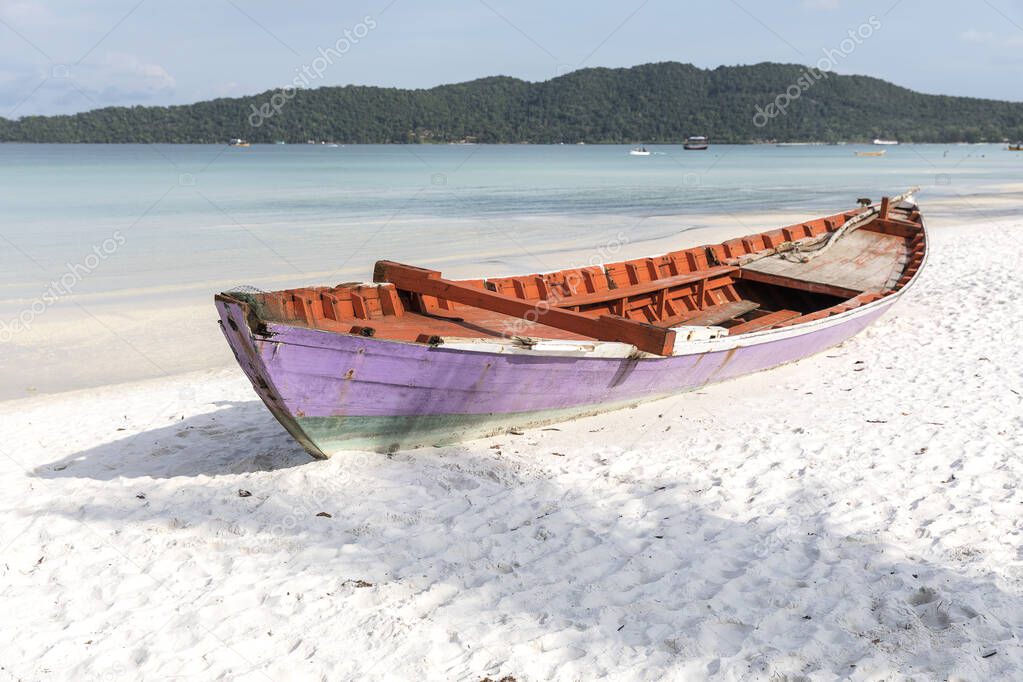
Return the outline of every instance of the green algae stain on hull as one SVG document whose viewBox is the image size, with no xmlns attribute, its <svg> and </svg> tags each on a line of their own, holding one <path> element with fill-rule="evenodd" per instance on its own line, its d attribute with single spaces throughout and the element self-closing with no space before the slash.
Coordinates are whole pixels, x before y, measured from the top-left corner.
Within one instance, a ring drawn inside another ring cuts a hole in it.
<svg viewBox="0 0 1023 682">
<path fill-rule="evenodd" d="M 518 428 L 531 428 L 633 406 L 644 401 L 630 401 L 544 411 L 503 414 L 451 414 L 447 415 L 300 417 L 294 418 L 294 427 L 301 431 L 305 437 L 299 440 L 313 444 L 317 452 L 309 452 L 317 457 L 330 456 L 346 450 L 365 450 L 386 453 L 415 447 L 448 445 L 466 440 L 494 436 Z M 654 396 L 648 399 L 656 399 L 665 396 Z"/>
</svg>

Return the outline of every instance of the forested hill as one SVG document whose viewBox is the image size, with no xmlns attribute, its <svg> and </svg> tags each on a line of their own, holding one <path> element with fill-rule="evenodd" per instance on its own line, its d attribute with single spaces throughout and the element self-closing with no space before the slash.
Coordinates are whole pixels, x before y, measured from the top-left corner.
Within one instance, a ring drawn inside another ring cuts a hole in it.
<svg viewBox="0 0 1023 682">
<path fill-rule="evenodd" d="M 343 143 L 499 142 L 568 143 L 679 142 L 685 135 L 707 135 L 713 142 L 798 141 L 861 141 L 883 136 L 909 142 L 997 141 L 1023 139 L 1023 103 L 921 94 L 875 78 L 829 74 L 817 79 L 804 66 L 768 63 L 703 70 L 687 64 L 667 62 L 620 69 L 588 68 L 536 84 L 503 76 L 418 90 L 358 86 L 326 87 L 290 92 L 270 91 L 253 96 L 166 107 L 111 107 L 69 116 L 29 116 L 16 120 L 0 119 L 0 142 L 121 142 L 222 143 L 236 137 L 258 142 L 324 140 Z M 770 110 L 768 104 L 784 104 L 793 95 L 785 113 Z"/>
</svg>

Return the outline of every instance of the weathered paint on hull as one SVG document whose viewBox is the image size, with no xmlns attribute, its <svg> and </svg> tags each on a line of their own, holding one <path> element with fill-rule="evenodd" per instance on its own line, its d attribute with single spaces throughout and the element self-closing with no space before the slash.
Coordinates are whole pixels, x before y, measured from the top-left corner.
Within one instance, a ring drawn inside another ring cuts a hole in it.
<svg viewBox="0 0 1023 682">
<path fill-rule="evenodd" d="M 253 335 L 246 324 L 244 305 L 217 300 L 224 332 L 234 353 L 259 395 L 288 431 L 315 457 L 353 449 L 386 451 L 423 445 L 447 443 L 496 433 L 515 427 L 532 426 L 605 411 L 680 392 L 794 361 L 841 343 L 871 323 L 899 298 L 894 294 L 862 308 L 802 325 L 734 338 L 727 349 L 648 359 L 593 358 L 471 352 L 333 333 L 286 325 L 267 324 L 268 335 Z"/>
<path fill-rule="evenodd" d="M 642 401 L 634 400 L 624 402 L 541 411 L 500 414 L 455 414 L 433 415 L 313 417 L 297 418 L 296 422 L 323 453 L 332 454 L 346 450 L 370 450 L 391 452 L 412 445 L 443 445 L 505 433 L 510 429 L 535 427 L 632 406 Z"/>
</svg>

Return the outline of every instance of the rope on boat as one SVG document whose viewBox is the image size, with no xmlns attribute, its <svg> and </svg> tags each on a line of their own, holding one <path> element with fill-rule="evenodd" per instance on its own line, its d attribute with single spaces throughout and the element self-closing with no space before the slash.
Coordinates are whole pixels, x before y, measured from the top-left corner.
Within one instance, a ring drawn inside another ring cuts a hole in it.
<svg viewBox="0 0 1023 682">
<path fill-rule="evenodd" d="M 269 293 L 257 287 L 249 285 L 239 285 L 224 291 L 228 294 L 236 293 L 247 294 L 263 294 Z"/>
<path fill-rule="evenodd" d="M 816 238 L 801 241 L 795 244 L 792 249 L 780 254 L 781 258 L 793 262 L 806 263 L 828 251 L 832 246 L 845 236 L 874 219 L 880 212 L 880 205 L 870 207 L 850 218 L 834 232 L 827 233 Z M 889 205 L 895 206 L 910 198 L 919 191 L 919 187 L 914 187 L 906 192 L 890 199 Z"/>
</svg>

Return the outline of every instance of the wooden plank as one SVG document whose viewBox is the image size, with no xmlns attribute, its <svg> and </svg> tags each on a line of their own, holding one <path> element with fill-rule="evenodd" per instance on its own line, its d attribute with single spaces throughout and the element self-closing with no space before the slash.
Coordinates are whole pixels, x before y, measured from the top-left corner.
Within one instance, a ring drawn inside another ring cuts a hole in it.
<svg viewBox="0 0 1023 682">
<path fill-rule="evenodd" d="M 658 324 L 665 326 L 689 325 L 694 326 L 705 326 L 714 325 L 729 320 L 757 309 L 760 305 L 754 301 L 740 300 L 712 306 L 700 310 L 687 312 L 671 317 L 662 319 Z"/>
<path fill-rule="evenodd" d="M 871 291 L 862 292 L 849 300 L 831 307 L 820 310 L 787 320 L 778 324 L 785 327 L 792 326 L 806 322 L 821 319 L 850 310 L 882 298 L 891 291 L 887 289 L 885 292 Z"/>
<path fill-rule="evenodd" d="M 593 304 L 655 292 L 665 289 L 673 288 L 701 282 L 710 278 L 727 275 L 735 272 L 738 268 L 731 266 L 718 266 L 704 270 L 666 278 L 649 281 L 594 293 L 562 298 L 551 302 L 562 307 L 570 307 Z"/>
<path fill-rule="evenodd" d="M 919 226 L 906 223 L 889 218 L 885 220 L 874 220 L 864 225 L 859 229 L 906 238 L 912 238 L 922 233 Z"/>
<path fill-rule="evenodd" d="M 387 261 L 377 261 L 374 272 L 374 280 L 378 282 L 392 282 L 397 289 L 423 295 L 446 299 L 474 307 L 528 320 L 536 323 L 561 329 L 599 340 L 629 343 L 646 352 L 664 356 L 671 355 L 675 340 L 675 333 L 668 329 L 609 315 L 594 317 L 572 311 L 550 306 L 544 302 L 523 300 L 476 288 L 442 278 L 438 272 Z"/>
<path fill-rule="evenodd" d="M 378 291 L 382 310 L 385 315 L 389 315 L 397 317 L 401 317 L 404 313 L 404 308 L 394 288 L 390 286 L 381 286 Z"/>
<path fill-rule="evenodd" d="M 295 317 L 310 326 L 315 326 L 316 318 L 310 294 L 304 292 L 304 290 L 295 290 L 303 293 L 294 293 L 292 296 L 295 312 Z"/>
<path fill-rule="evenodd" d="M 797 311 L 787 310 L 779 310 L 729 328 L 729 336 L 765 329 L 785 321 L 799 317 L 801 313 Z"/>
<path fill-rule="evenodd" d="M 340 298 L 332 293 L 324 292 L 321 296 L 323 303 L 325 317 L 334 321 L 339 321 L 344 319 L 345 317 Z"/>
<path fill-rule="evenodd" d="M 847 299 L 859 295 L 862 291 L 818 282 L 808 281 L 795 278 L 747 269 L 740 269 L 736 275 L 740 279 L 809 292 L 828 295 Z"/>
<path fill-rule="evenodd" d="M 350 295 L 354 312 L 354 316 L 359 319 L 369 319 L 370 317 L 366 304 L 366 302 L 362 295 L 353 291 L 352 291 Z"/>
<path fill-rule="evenodd" d="M 687 324 L 701 326 L 718 324 L 750 312 L 759 308 L 759 303 L 747 300 L 740 300 L 705 308 L 697 314 L 689 316 L 683 321 Z"/>
</svg>

